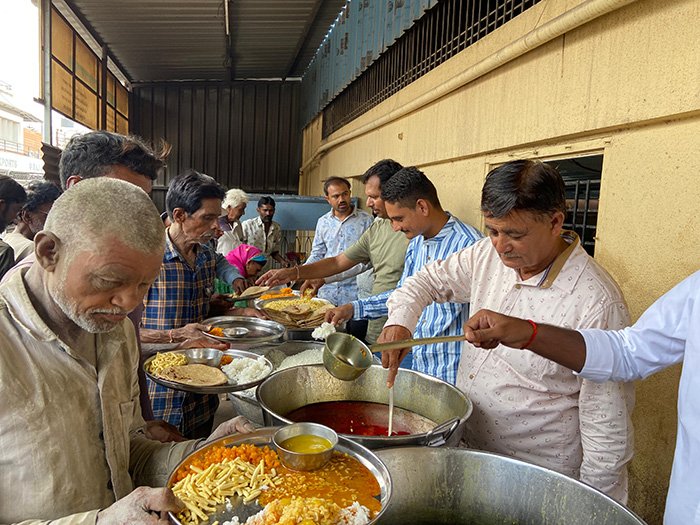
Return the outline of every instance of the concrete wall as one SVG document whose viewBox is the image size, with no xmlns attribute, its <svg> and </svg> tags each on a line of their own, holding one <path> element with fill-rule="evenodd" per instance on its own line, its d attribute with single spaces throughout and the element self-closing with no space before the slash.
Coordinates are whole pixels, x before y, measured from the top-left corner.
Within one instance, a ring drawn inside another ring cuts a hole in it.
<svg viewBox="0 0 700 525">
<path fill-rule="evenodd" d="M 445 207 L 466 221 L 482 227 L 478 201 L 484 176 L 493 164 L 520 157 L 552 159 L 599 153 L 604 155 L 596 256 L 622 286 L 634 318 L 674 284 L 700 268 L 700 246 L 693 237 L 700 229 L 697 207 L 700 166 L 700 29 L 700 2 L 696 0 L 640 0 L 599 17 L 538 47 L 449 93 L 398 118 L 374 127 L 370 124 L 396 114 L 413 101 L 433 91 L 527 33 L 587 2 L 580 0 L 545 0 L 393 96 L 323 141 L 318 119 L 305 129 L 300 193 L 319 194 L 322 179 L 332 175 L 357 176 L 378 159 L 391 157 L 406 165 L 419 165 L 436 184 Z M 637 384 L 636 455 L 632 465 L 630 507 L 651 524 L 661 523 L 674 446 L 676 423 L 676 394 L 679 375 L 678 366 Z M 348 141 L 342 138 L 356 130 L 365 130 Z"/>
</svg>

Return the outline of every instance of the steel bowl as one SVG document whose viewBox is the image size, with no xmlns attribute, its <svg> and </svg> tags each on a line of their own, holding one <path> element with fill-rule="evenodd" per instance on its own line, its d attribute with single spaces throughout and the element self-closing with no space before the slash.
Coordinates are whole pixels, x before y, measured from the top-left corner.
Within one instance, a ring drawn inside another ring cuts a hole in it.
<svg viewBox="0 0 700 525">
<path fill-rule="evenodd" d="M 356 379 L 366 371 L 373 364 L 373 355 L 369 348 L 360 340 L 349 334 L 336 332 L 329 335 L 326 339 L 323 356 L 323 363 L 327 371 L 336 378 L 345 381 L 352 381 Z"/>
<path fill-rule="evenodd" d="M 283 427 L 276 431 L 271 441 L 277 450 L 281 463 L 288 468 L 298 471 L 309 471 L 316 470 L 324 466 L 331 458 L 334 450 L 338 443 L 338 434 L 330 428 L 325 426 L 313 423 L 295 423 Z M 301 435 L 314 435 L 325 439 L 329 441 L 331 445 L 328 449 L 321 452 L 311 453 L 302 453 L 293 451 L 285 447 L 283 444 L 286 440 Z"/>
<path fill-rule="evenodd" d="M 350 434 L 339 434 L 372 449 L 389 447 L 422 445 L 435 446 L 456 446 L 460 441 L 465 423 L 472 411 L 472 403 L 459 389 L 437 378 L 411 370 L 400 369 L 394 387 L 395 412 L 402 408 L 405 426 L 413 429 L 410 435 L 388 436 L 365 436 Z M 360 377 L 353 382 L 340 380 L 328 374 L 323 365 L 308 365 L 295 367 L 275 372 L 257 387 L 256 396 L 262 410 L 264 423 L 270 426 L 294 423 L 286 415 L 297 409 L 310 404 L 331 401 L 364 401 L 388 404 L 387 370 L 378 365 L 373 365 Z"/>
<path fill-rule="evenodd" d="M 381 520 L 381 524 L 450 525 L 488 524 L 493 525 L 529 524 L 566 525 L 644 525 L 643 521 L 628 509 L 596 489 L 562 474 L 509 457 L 468 449 L 411 447 L 379 450 L 377 454 L 387 467 L 392 477 L 393 497 Z"/>
<path fill-rule="evenodd" d="M 186 349 L 185 354 L 189 364 L 202 364 L 214 367 L 218 367 L 223 356 L 223 352 L 219 350 L 210 348 L 194 348 L 192 349 Z"/>
</svg>

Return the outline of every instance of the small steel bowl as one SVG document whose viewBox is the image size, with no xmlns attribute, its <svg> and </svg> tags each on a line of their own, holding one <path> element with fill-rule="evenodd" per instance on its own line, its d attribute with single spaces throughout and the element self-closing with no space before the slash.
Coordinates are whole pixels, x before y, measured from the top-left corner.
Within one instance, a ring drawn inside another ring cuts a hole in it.
<svg viewBox="0 0 700 525">
<path fill-rule="evenodd" d="M 330 428 L 316 423 L 300 422 L 302 423 L 294 423 L 283 427 L 276 431 L 272 439 L 273 444 L 277 450 L 281 463 L 288 468 L 297 471 L 309 471 L 318 469 L 322 467 L 331 459 L 334 449 L 338 443 L 338 437 L 336 432 Z M 302 453 L 290 451 L 282 446 L 281 443 L 290 438 L 301 435 L 309 435 L 313 435 L 327 439 L 331 444 L 330 448 L 322 452 L 312 453 Z"/>
<path fill-rule="evenodd" d="M 186 350 L 185 353 L 189 364 L 202 364 L 215 367 L 218 367 L 223 356 L 223 352 L 219 350 L 211 348 L 195 348 Z"/>
</svg>

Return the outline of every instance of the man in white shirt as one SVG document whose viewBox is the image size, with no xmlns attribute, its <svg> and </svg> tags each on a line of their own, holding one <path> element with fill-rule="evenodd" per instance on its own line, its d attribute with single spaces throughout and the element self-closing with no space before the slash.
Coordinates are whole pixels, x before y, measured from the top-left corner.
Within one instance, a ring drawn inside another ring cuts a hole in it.
<svg viewBox="0 0 700 525">
<path fill-rule="evenodd" d="M 216 251 L 225 256 L 232 250 L 245 242 L 245 239 L 240 219 L 244 215 L 249 199 L 248 195 L 241 189 L 231 189 L 226 192 L 225 197 L 222 203 L 222 209 L 226 212 L 218 220 L 219 227 L 223 233 L 217 240 Z"/>
<path fill-rule="evenodd" d="M 574 331 L 546 325 L 533 325 L 528 321 L 498 314 L 488 310 L 478 311 L 465 325 L 465 334 L 468 341 L 483 348 L 492 348 L 498 344 L 517 349 L 527 349 L 577 372 L 578 376 L 597 381 L 630 381 L 644 378 L 674 364 L 683 362 L 678 395 L 678 432 L 664 520 L 665 525 L 700 525 L 700 487 L 697 472 L 700 467 L 700 380 L 697 375 L 700 368 L 700 271 L 687 278 L 651 305 L 632 327 L 614 331 L 590 329 Z"/>
<path fill-rule="evenodd" d="M 404 283 L 388 300 L 389 314 L 383 339 L 389 341 L 409 338 L 424 308 L 432 302 L 470 303 L 472 310 L 488 308 L 507 314 L 525 316 L 537 322 L 548 322 L 571 328 L 621 328 L 629 324 L 629 315 L 621 293 L 613 279 L 583 250 L 575 233 L 562 231 L 566 208 L 564 185 L 558 172 L 546 164 L 523 160 L 508 163 L 490 172 L 483 187 L 481 205 L 489 237 L 444 259 L 428 265 Z M 623 383 L 598 383 L 574 377 L 568 370 L 534 354 L 515 354 L 501 347 L 486 351 L 464 343 L 456 383 L 474 402 L 474 411 L 466 425 L 465 440 L 470 447 L 517 457 L 585 481 L 624 503 L 627 498 L 627 464 L 632 458 L 632 429 L 630 417 L 633 404 L 633 388 Z M 390 382 L 405 351 L 384 354 L 384 365 L 391 367 Z"/>
<path fill-rule="evenodd" d="M 246 220 L 242 224 L 244 240 L 246 244 L 255 246 L 262 251 L 264 255 L 275 260 L 284 267 L 290 267 L 290 262 L 280 253 L 282 236 L 282 229 L 279 223 L 275 222 L 273 219 L 276 209 L 276 203 L 272 197 L 267 196 L 259 198 L 257 209 L 259 216 L 255 218 Z"/>
<path fill-rule="evenodd" d="M 0 523 L 105 524 L 127 523 L 137 525 L 160 523 L 157 513 L 180 510 L 181 505 L 169 490 L 148 488 L 143 485 L 161 486 L 172 468 L 187 454 L 202 444 L 198 441 L 162 444 L 144 437 L 136 369 L 139 353 L 132 323 L 126 318 L 159 274 L 166 237 L 157 210 L 147 194 L 131 183 L 104 177 L 88 179 L 68 191 L 54 203 L 43 230 L 35 236 L 36 263 L 13 274 L 0 288 L 0 474 Z M 210 440 L 250 427 L 239 417 L 220 426 Z"/>
</svg>

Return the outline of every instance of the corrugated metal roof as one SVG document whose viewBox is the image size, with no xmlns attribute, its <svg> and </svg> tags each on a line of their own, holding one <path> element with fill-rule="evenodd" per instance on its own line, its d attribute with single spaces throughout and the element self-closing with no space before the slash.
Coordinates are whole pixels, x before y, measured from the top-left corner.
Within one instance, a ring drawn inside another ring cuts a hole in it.
<svg viewBox="0 0 700 525">
<path fill-rule="evenodd" d="M 223 0 L 67 0 L 69 5 L 96 36 L 107 45 L 122 66 L 132 82 L 205 79 L 216 80 L 234 78 L 280 78 L 301 76 L 329 28 L 344 4 L 344 0 L 228 0 L 231 41 L 231 51 L 227 49 L 225 30 L 225 6 Z"/>
</svg>

